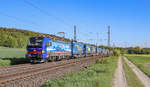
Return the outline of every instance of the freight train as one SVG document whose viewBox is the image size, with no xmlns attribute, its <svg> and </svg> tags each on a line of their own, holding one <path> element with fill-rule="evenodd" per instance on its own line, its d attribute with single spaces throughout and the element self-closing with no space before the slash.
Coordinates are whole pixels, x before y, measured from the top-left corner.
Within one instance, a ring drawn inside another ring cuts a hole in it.
<svg viewBox="0 0 150 87">
<path fill-rule="evenodd" d="M 57 41 L 50 39 L 52 38 L 39 36 L 37 37 L 33 37 L 29 38 L 27 46 L 27 51 L 26 58 L 28 58 L 29 59 L 31 63 L 44 62 L 51 61 L 55 61 L 65 59 L 78 58 L 82 57 L 86 58 L 84 57 L 95 56 L 106 56 L 110 55 L 110 54 L 109 50 L 95 47 L 96 46 L 86 45 L 88 44 L 83 44 L 76 42 L 73 41 L 69 42 L 65 42 L 57 40 Z"/>
</svg>

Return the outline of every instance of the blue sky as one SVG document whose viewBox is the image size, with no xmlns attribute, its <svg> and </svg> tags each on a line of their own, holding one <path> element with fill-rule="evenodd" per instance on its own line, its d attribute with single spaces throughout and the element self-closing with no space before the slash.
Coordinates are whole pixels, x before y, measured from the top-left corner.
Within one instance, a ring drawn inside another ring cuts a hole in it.
<svg viewBox="0 0 150 87">
<path fill-rule="evenodd" d="M 19 28 L 33 31 L 57 35 L 57 32 L 66 32 L 66 37 L 68 38 L 72 38 L 73 36 L 73 25 L 76 24 L 77 26 L 77 39 L 80 41 L 90 43 L 96 43 L 97 38 L 97 34 L 95 33 L 98 33 L 98 44 L 102 44 L 106 45 L 107 43 L 107 26 L 110 25 L 111 27 L 111 44 L 117 46 L 136 46 L 138 45 L 144 47 L 150 47 L 150 38 L 149 40 L 150 34 L 150 21 L 150 1 L 148 0 L 29 0 L 30 2 L 46 12 L 48 13 L 45 13 L 33 7 L 26 3 L 25 4 L 25 0 L 1 0 L 0 3 L 0 26 L 2 27 Z"/>
</svg>

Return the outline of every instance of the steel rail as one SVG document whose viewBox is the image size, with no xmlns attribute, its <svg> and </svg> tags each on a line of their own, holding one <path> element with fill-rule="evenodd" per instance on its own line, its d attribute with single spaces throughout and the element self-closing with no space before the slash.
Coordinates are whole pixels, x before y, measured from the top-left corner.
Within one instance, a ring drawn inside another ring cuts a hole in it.
<svg viewBox="0 0 150 87">
<path fill-rule="evenodd" d="M 30 70 L 25 71 L 21 72 L 19 72 L 11 74 L 7 74 L 0 77 L 1 79 L 5 79 L 4 80 L 0 80 L 0 83 L 5 83 L 11 81 L 18 80 L 16 79 L 21 79 L 33 76 L 39 74 L 53 70 L 58 70 L 56 69 L 62 68 L 66 66 L 72 65 L 78 63 L 82 62 L 83 60 L 83 62 L 88 61 L 95 59 L 99 59 L 97 58 L 83 58 L 85 59 L 81 58 L 83 59 L 76 59 L 70 62 L 69 60 L 69 62 L 67 61 L 64 63 L 52 66 L 48 67 L 41 68 Z"/>
</svg>

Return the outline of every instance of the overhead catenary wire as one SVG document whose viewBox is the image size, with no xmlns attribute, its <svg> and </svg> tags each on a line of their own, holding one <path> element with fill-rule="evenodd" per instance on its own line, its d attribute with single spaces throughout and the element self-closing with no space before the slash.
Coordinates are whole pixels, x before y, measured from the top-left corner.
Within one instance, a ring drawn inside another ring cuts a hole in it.
<svg viewBox="0 0 150 87">
<path fill-rule="evenodd" d="M 62 23 L 70 28 L 71 27 L 69 23 L 65 23 L 67 22 L 61 18 L 54 15 L 49 12 L 47 12 L 47 11 L 42 9 L 28 0 L 23 0 L 25 3 L 38 10 L 42 13 L 50 17 L 52 17 L 56 19 L 57 21 L 62 22 Z"/>
</svg>

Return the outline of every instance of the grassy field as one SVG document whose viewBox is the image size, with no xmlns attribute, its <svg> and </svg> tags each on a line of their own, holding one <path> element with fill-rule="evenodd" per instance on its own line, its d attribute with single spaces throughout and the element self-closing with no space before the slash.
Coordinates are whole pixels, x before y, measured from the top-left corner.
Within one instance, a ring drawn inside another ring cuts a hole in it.
<svg viewBox="0 0 150 87">
<path fill-rule="evenodd" d="M 137 77 L 135 73 L 133 71 L 127 64 L 123 59 L 123 66 L 125 73 L 125 77 L 126 75 L 127 82 L 130 87 L 144 87 L 144 86 L 141 82 Z"/>
<path fill-rule="evenodd" d="M 16 48 L 12 48 L 0 47 L 0 66 L 7 66 L 17 64 L 21 64 L 26 62 L 25 56 L 26 50 L 24 49 Z"/>
<path fill-rule="evenodd" d="M 150 67 L 149 69 L 150 65 L 150 55 L 125 55 L 128 59 L 134 63 L 137 67 L 143 71 L 146 75 L 150 77 Z M 148 65 L 149 63 L 149 66 L 146 66 L 144 65 Z"/>
<path fill-rule="evenodd" d="M 96 61 L 96 64 L 94 64 L 87 69 L 85 70 L 80 71 L 82 72 L 76 73 L 72 73 L 62 78 L 53 80 L 48 80 L 43 87 L 110 87 L 111 85 L 112 79 L 114 75 L 115 70 L 117 66 L 117 59 L 119 58 L 115 57 L 109 57 L 102 61 L 103 60 L 100 60 Z"/>
<path fill-rule="evenodd" d="M 0 58 L 14 58 L 15 57 L 16 58 L 25 57 L 26 50 L 25 49 L 17 48 L 10 48 L 4 47 L 0 47 Z"/>
</svg>

